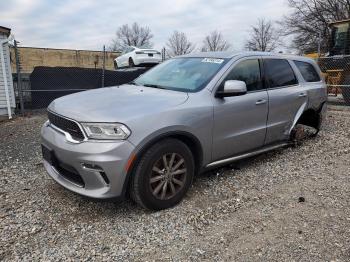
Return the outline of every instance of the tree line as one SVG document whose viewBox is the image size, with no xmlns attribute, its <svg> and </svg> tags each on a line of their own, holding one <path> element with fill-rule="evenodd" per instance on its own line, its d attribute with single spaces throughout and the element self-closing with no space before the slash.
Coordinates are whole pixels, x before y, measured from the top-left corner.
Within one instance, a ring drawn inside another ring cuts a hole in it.
<svg viewBox="0 0 350 262">
<path fill-rule="evenodd" d="M 265 51 L 270 52 L 275 51 L 279 48 L 284 48 L 294 50 L 300 54 L 316 52 L 320 46 L 322 52 L 329 50 L 329 41 L 331 34 L 329 23 L 350 18 L 350 0 L 287 0 L 291 12 L 280 21 L 274 21 L 264 18 L 257 19 L 256 23 L 250 27 L 244 47 L 246 50 L 257 51 Z M 206 51 L 225 51 L 231 49 L 232 45 L 226 40 L 222 32 L 215 30 L 204 37 L 199 47 L 189 40 L 187 36 L 184 32 L 174 31 L 167 41 L 166 44 L 167 55 L 170 57 L 190 53 L 195 50 Z M 130 25 L 126 24 L 121 26 L 117 29 L 115 40 L 114 38 L 110 47 L 111 50 L 122 50 L 125 46 L 148 47 L 152 47 L 152 42 L 153 34 L 148 26 L 142 26 L 137 23 Z M 289 43 L 285 45 L 286 39 L 289 39 Z"/>
<path fill-rule="evenodd" d="M 112 45 L 111 43 L 110 49 L 114 51 L 119 51 L 123 50 L 126 46 L 145 47 L 152 47 L 153 45 L 151 41 L 153 37 L 150 28 L 146 26 L 142 26 L 135 22 L 131 25 L 125 24 L 118 28 L 116 34 L 116 38 L 112 40 Z M 186 34 L 182 32 L 175 30 L 172 34 L 167 41 L 166 45 L 167 55 L 171 57 L 190 53 L 195 50 L 196 47 L 194 43 L 190 41 Z M 203 46 L 201 47 L 201 51 L 224 51 L 228 50 L 231 46 L 224 38 L 221 32 L 215 30 L 205 37 L 203 41 Z"/>
</svg>

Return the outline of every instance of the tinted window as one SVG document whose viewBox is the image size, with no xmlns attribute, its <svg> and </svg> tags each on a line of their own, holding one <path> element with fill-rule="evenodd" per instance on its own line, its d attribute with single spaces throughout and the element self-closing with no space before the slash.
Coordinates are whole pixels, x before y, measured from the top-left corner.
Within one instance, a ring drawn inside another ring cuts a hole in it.
<svg viewBox="0 0 350 262">
<path fill-rule="evenodd" d="M 297 84 L 297 80 L 293 71 L 288 61 L 283 59 L 265 59 L 264 62 L 266 73 L 266 77 L 270 88 L 281 87 L 286 86 L 293 85 Z"/>
<path fill-rule="evenodd" d="M 260 70 L 259 60 L 255 59 L 250 59 L 252 60 L 246 60 L 241 62 L 235 66 L 232 70 L 226 77 L 222 84 L 221 83 L 220 89 L 222 89 L 224 85 L 224 82 L 228 80 L 238 80 L 243 81 L 246 83 L 247 87 L 247 91 L 254 91 L 259 90 L 263 88 L 262 85 L 261 79 Z"/>
<path fill-rule="evenodd" d="M 321 80 L 319 75 L 313 65 L 309 63 L 305 62 L 298 61 L 294 61 L 295 63 L 302 75 L 306 82 L 317 82 Z"/>
</svg>

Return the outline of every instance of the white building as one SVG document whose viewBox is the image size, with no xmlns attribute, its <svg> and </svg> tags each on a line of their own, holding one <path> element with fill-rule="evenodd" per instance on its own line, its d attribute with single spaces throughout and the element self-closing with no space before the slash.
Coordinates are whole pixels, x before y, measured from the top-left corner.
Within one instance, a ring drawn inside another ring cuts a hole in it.
<svg viewBox="0 0 350 262">
<path fill-rule="evenodd" d="M 13 86 L 13 82 L 11 69 L 10 62 L 10 57 L 9 46 L 7 41 L 10 34 L 11 29 L 4 27 L 0 26 L 0 117 L 4 116 L 8 116 L 8 118 L 11 118 L 15 108 L 15 98 Z"/>
</svg>

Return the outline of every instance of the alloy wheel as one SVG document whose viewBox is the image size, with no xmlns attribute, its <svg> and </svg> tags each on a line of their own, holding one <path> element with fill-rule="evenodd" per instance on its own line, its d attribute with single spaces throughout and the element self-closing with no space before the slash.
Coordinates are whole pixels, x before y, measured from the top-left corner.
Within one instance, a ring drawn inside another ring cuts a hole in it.
<svg viewBox="0 0 350 262">
<path fill-rule="evenodd" d="M 184 187 L 187 173 L 186 163 L 183 157 L 177 153 L 167 153 L 158 159 L 154 164 L 152 168 L 151 175 L 149 182 L 150 188 L 152 193 L 154 197 L 161 200 L 165 200 L 169 199 L 173 197 Z"/>
</svg>

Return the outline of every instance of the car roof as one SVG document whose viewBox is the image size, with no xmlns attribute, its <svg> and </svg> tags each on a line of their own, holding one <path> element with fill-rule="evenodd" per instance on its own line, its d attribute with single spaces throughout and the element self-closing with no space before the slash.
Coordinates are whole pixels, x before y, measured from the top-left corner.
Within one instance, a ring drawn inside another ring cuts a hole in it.
<svg viewBox="0 0 350 262">
<path fill-rule="evenodd" d="M 192 53 L 180 56 L 181 57 L 194 57 L 213 58 L 221 58 L 223 59 L 232 58 L 239 55 L 246 54 L 258 55 L 263 53 L 265 52 L 241 52 L 223 51 L 216 51 L 214 52 L 202 52 Z"/>
<path fill-rule="evenodd" d="M 138 50 L 155 50 L 156 52 L 156 49 L 152 48 L 143 47 L 129 46 Z"/>
<path fill-rule="evenodd" d="M 180 56 L 178 57 L 188 57 L 209 58 L 230 59 L 237 57 L 258 56 L 270 57 L 287 59 L 305 61 L 313 61 L 313 59 L 306 57 L 289 54 L 284 54 L 267 52 L 251 51 L 243 51 L 239 52 L 227 51 L 219 51 L 217 52 L 204 52 L 192 53 Z"/>
</svg>

